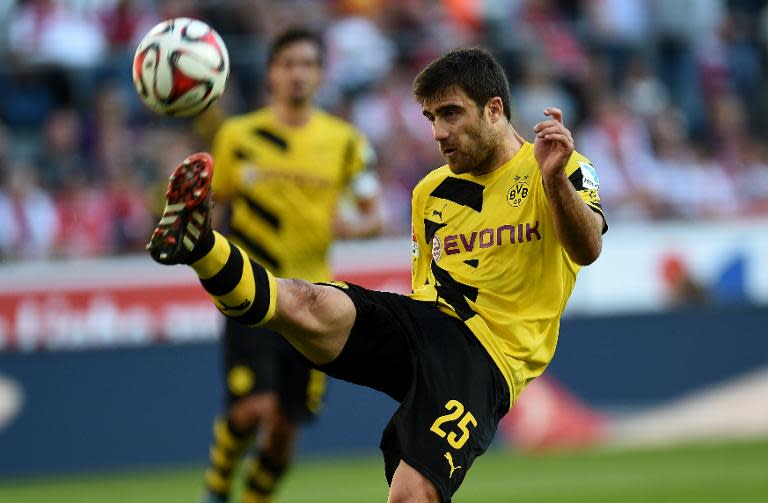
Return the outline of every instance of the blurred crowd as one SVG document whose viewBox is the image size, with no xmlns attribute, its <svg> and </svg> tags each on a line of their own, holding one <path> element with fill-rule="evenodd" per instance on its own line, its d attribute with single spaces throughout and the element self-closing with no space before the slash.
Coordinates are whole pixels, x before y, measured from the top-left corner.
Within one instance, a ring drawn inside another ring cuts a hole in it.
<svg viewBox="0 0 768 503">
<path fill-rule="evenodd" d="M 545 106 L 559 105 L 575 135 L 577 148 L 592 160 L 600 176 L 604 206 L 611 223 L 634 220 L 726 218 L 768 214 L 768 85 L 768 0 L 110 0 L 8 0 L 0 4 L 0 49 L 5 63 L 0 71 L 0 260 L 75 257 L 140 251 L 151 229 L 167 173 L 192 150 L 208 148 L 211 122 L 159 118 L 142 108 L 131 85 L 130 62 L 138 41 L 152 25 L 168 17 L 189 16 L 206 20 L 222 35 L 230 52 L 233 74 L 217 111 L 223 116 L 243 112 L 265 104 L 263 67 L 266 44 L 276 31 L 298 22 L 323 30 L 328 45 L 327 78 L 319 100 L 324 107 L 351 120 L 369 136 L 377 151 L 390 235 L 408 234 L 411 188 L 425 173 L 441 164 L 428 124 L 411 96 L 410 83 L 416 72 L 438 54 L 458 46 L 486 46 L 500 59 L 510 78 L 515 126 L 529 140 Z"/>
</svg>

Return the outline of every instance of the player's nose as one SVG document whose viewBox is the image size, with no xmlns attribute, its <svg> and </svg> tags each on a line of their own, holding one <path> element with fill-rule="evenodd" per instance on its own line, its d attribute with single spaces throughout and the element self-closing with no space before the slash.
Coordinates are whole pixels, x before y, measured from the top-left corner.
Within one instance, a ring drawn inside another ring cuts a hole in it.
<svg viewBox="0 0 768 503">
<path fill-rule="evenodd" d="M 441 125 L 439 121 L 435 121 L 432 125 L 434 139 L 438 142 L 444 141 L 449 137 L 449 133 L 447 128 Z"/>
</svg>

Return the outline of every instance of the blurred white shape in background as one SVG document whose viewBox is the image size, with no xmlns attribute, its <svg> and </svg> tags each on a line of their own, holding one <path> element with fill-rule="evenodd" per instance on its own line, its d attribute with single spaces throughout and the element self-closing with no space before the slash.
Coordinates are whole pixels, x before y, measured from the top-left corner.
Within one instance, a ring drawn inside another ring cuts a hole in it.
<svg viewBox="0 0 768 503">
<path fill-rule="evenodd" d="M 0 433 L 12 422 L 21 410 L 23 403 L 23 393 L 21 387 L 15 382 L 7 378 L 0 375 Z"/>
</svg>

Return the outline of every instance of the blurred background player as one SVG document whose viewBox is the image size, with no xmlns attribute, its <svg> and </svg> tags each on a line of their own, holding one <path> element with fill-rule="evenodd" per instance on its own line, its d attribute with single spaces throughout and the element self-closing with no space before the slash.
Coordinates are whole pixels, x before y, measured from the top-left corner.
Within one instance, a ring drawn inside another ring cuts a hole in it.
<svg viewBox="0 0 768 503">
<path fill-rule="evenodd" d="M 228 237 L 242 247 L 250 257 L 277 275 L 321 281 L 332 279 L 327 254 L 333 237 L 362 237 L 377 234 L 382 226 L 377 176 L 370 170 L 374 154 L 364 137 L 351 125 L 315 107 L 313 100 L 323 78 L 324 45 L 320 36 L 305 28 L 293 27 L 275 36 L 267 55 L 267 79 L 270 102 L 267 107 L 225 121 L 213 140 L 213 153 L 217 168 L 212 187 L 218 204 L 215 219 L 228 230 Z M 234 470 L 243 453 L 255 442 L 255 454 L 247 469 L 243 501 L 250 503 L 268 501 L 293 456 L 298 423 L 312 418 L 321 408 L 326 375 L 308 368 L 302 356 L 278 334 L 264 329 L 246 327 L 227 319 L 222 341 L 227 401 L 227 412 L 215 421 L 209 468 L 205 477 L 207 502 L 226 501 L 232 486 Z M 357 209 L 353 219 L 338 217 L 339 201 L 349 193 Z"/>
</svg>

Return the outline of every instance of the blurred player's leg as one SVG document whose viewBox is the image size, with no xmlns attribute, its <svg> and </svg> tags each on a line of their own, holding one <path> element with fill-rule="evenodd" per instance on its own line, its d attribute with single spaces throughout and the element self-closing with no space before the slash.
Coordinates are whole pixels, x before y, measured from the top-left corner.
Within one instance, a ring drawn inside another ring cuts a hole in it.
<svg viewBox="0 0 768 503">
<path fill-rule="evenodd" d="M 234 472 L 245 451 L 252 445 L 255 434 L 263 423 L 271 423 L 278 407 L 274 393 L 266 392 L 243 397 L 233 402 L 227 412 L 227 416 L 218 418 L 215 423 L 214 430 L 214 437 L 210 452 L 210 465 L 205 475 L 205 483 L 208 499 L 204 501 L 227 501 L 232 488 Z"/>
<path fill-rule="evenodd" d="M 280 480 L 291 463 L 293 456 L 298 429 L 297 423 L 278 413 L 270 425 L 265 425 L 264 440 L 255 455 L 249 461 L 246 473 L 246 482 L 243 497 L 243 503 L 265 503 L 269 501 L 271 496 L 275 491 Z"/>
<path fill-rule="evenodd" d="M 325 375 L 308 367 L 307 361 L 298 354 L 294 348 L 277 333 L 261 328 L 249 327 L 227 319 L 221 341 L 224 373 L 223 380 L 227 402 L 226 422 L 237 432 L 258 432 L 259 441 L 243 472 L 246 478 L 243 500 L 250 503 L 268 501 L 291 462 L 299 423 L 312 419 L 321 406 L 325 385 Z M 226 450 L 217 447 L 215 437 L 211 465 L 206 477 L 206 485 L 210 497 L 222 500 L 231 492 L 232 480 L 228 476 L 240 460 L 245 448 Z M 223 479 L 225 484 L 215 483 Z"/>
<path fill-rule="evenodd" d="M 265 385 L 276 391 L 279 401 L 275 413 L 264 420 L 260 426 L 260 442 L 246 472 L 244 499 L 245 503 L 258 503 L 267 500 L 277 488 L 281 479 L 292 463 L 299 425 L 314 419 L 322 407 L 326 384 L 326 376 L 322 372 L 308 368 L 308 362 L 284 339 L 277 333 L 263 333 L 258 337 L 240 338 L 240 341 L 247 340 L 249 345 L 262 347 L 261 352 L 268 357 L 252 356 L 248 358 L 251 365 L 257 366 L 256 372 L 264 373 L 265 369 L 273 368 L 272 381 L 265 381 Z M 250 333 L 255 331 L 268 332 L 262 329 L 244 329 Z M 238 354 L 244 352 L 241 344 Z M 268 345 L 269 352 L 263 349 Z M 258 344 L 251 343 L 257 339 Z"/>
<path fill-rule="evenodd" d="M 251 443 L 253 430 L 238 430 L 227 418 L 221 417 L 214 422 L 213 443 L 210 449 L 210 466 L 205 475 L 205 483 L 208 494 L 205 501 L 214 502 L 226 502 L 232 485 L 233 473 L 238 461 L 243 453 Z"/>
</svg>

